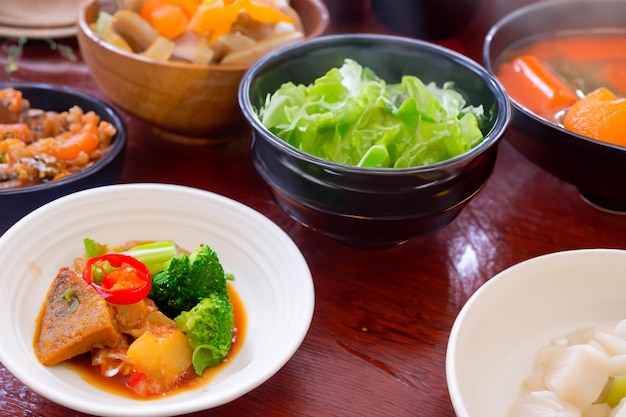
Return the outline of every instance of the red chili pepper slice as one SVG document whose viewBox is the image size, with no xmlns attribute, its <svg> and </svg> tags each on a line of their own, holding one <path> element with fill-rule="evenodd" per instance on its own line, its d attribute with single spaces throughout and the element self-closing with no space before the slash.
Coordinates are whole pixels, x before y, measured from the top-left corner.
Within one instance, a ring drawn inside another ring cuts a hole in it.
<svg viewBox="0 0 626 417">
<path fill-rule="evenodd" d="M 140 301 L 146 298 L 150 292 L 152 283 L 151 275 L 148 268 L 145 264 L 133 257 L 124 254 L 116 253 L 111 253 L 100 256 L 93 257 L 88 259 L 82 274 L 83 278 L 88 283 L 107 301 L 114 304 L 132 304 Z M 102 284 L 94 282 L 94 271 L 102 274 Z"/>
</svg>

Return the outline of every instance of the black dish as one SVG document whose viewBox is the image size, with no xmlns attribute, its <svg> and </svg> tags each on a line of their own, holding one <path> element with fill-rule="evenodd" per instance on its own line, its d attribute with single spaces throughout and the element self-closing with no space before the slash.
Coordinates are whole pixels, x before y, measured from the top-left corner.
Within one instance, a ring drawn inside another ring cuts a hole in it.
<svg viewBox="0 0 626 417">
<path fill-rule="evenodd" d="M 111 150 L 105 156 L 90 167 L 82 171 L 56 181 L 25 187 L 0 190 L 0 205 L 2 213 L 0 217 L 0 227 L 6 229 L 25 215 L 42 205 L 64 195 L 88 188 L 115 183 L 121 172 L 127 140 L 127 131 L 123 120 L 116 110 L 99 99 L 83 92 L 60 86 L 39 83 L 17 82 L 0 82 L 0 89 L 11 87 L 21 91 L 24 97 L 30 101 L 32 108 L 55 111 L 65 111 L 76 105 L 80 106 L 84 111 L 94 111 L 102 120 L 107 121 L 114 125 L 117 130 Z"/>
<path fill-rule="evenodd" d="M 507 139 L 524 156 L 551 174 L 577 187 L 583 198 L 595 206 L 609 211 L 626 212 L 626 187 L 623 180 L 626 176 L 626 149 L 621 147 L 593 140 L 571 132 L 534 114 L 511 99 L 512 105 L 512 119 Z M 490 73 L 494 73 L 494 64 L 503 51 L 523 40 L 564 31 L 595 30 L 606 28 L 620 28 L 626 31 L 626 2 L 619 0 L 548 0 L 526 6 L 507 15 L 492 27 L 486 37 L 483 50 L 484 65 Z"/>
<path fill-rule="evenodd" d="M 504 90 L 482 67 L 462 55 L 436 45 L 407 38 L 382 35 L 335 35 L 317 38 L 270 54 L 248 70 L 240 86 L 239 100 L 244 114 L 252 127 L 250 150 L 255 168 L 268 185 L 281 208 L 299 222 L 348 245 L 371 248 L 387 247 L 429 234 L 449 224 L 485 184 L 492 171 L 497 152 L 497 144 L 508 123 L 510 107 Z M 371 69 L 388 82 L 398 82 L 403 74 L 414 74 L 426 82 L 434 81 L 439 85 L 451 80 L 472 105 L 482 104 L 490 117 L 484 128 L 485 139 L 482 143 L 464 155 L 429 166 L 403 169 L 388 169 L 359 168 L 333 163 L 305 154 L 274 135 L 261 124 L 255 112 L 263 103 L 267 94 L 272 93 L 285 81 L 308 84 L 334 67 L 339 67 L 348 57 Z"/>
</svg>

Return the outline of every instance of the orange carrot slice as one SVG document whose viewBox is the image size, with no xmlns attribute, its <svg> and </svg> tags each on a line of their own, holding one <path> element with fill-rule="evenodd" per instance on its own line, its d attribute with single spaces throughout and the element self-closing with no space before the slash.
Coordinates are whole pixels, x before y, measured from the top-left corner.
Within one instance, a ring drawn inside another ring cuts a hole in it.
<svg viewBox="0 0 626 417">
<path fill-rule="evenodd" d="M 590 138 L 626 147 L 626 99 L 621 99 L 605 87 L 601 87 L 587 95 L 572 105 L 565 115 L 563 120 L 563 124 L 566 129 Z"/>
<path fill-rule="evenodd" d="M 84 126 L 78 131 L 74 132 L 72 131 L 66 132 L 56 137 L 57 142 L 51 150 L 51 154 L 57 158 L 65 160 L 72 160 L 76 158 L 83 152 L 89 154 L 98 148 L 99 142 L 98 130 L 97 125 L 91 123 Z"/>
<path fill-rule="evenodd" d="M 531 55 L 523 55 L 498 67 L 497 76 L 504 86 L 511 98 L 537 114 L 547 119 L 553 120 L 556 113 L 577 101 L 578 97 L 573 89 L 566 84 L 537 58 Z"/>
<path fill-rule="evenodd" d="M 148 0 L 142 7 L 141 12 L 141 16 L 148 21 L 159 34 L 167 39 L 173 39 L 181 35 L 187 30 L 187 26 L 189 22 L 189 16 L 183 7 L 175 0 Z"/>
<path fill-rule="evenodd" d="M 16 138 L 22 141 L 27 142 L 31 142 L 35 140 L 35 134 L 26 123 L 10 123 L 5 124 L 0 124 L 0 139 Z"/>
</svg>

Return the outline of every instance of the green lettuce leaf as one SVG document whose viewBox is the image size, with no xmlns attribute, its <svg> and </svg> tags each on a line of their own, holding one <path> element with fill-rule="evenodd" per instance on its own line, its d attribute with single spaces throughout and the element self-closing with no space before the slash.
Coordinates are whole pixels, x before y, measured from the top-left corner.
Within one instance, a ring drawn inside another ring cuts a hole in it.
<svg viewBox="0 0 626 417">
<path fill-rule="evenodd" d="M 398 84 L 388 84 L 369 69 L 348 58 L 341 67 L 332 69 L 309 85 L 285 83 L 275 92 L 267 96 L 264 105 L 257 112 L 262 124 L 283 140 L 306 153 L 331 161 L 352 166 L 392 168 L 420 166 L 443 161 L 467 152 L 484 139 L 479 124 L 484 116 L 482 107 L 469 106 L 463 97 L 450 82 L 438 87 L 433 83 L 425 84 L 416 76 L 404 76 Z"/>
</svg>

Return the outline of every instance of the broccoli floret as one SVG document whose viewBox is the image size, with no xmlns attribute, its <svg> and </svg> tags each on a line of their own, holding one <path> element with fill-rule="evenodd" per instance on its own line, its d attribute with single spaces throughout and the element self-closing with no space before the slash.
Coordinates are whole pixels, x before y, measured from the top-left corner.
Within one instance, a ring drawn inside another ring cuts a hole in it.
<svg viewBox="0 0 626 417">
<path fill-rule="evenodd" d="M 201 300 L 213 294 L 228 295 L 226 281 L 228 277 L 225 273 L 216 253 L 209 246 L 203 245 L 196 248 L 190 255 L 182 255 L 172 258 L 168 263 L 166 269 L 153 275 L 152 288 L 149 296 L 164 314 L 171 318 L 175 317 L 182 312 L 191 310 Z"/>
<path fill-rule="evenodd" d="M 183 312 L 174 319 L 178 327 L 187 337 L 191 346 L 194 350 L 192 360 L 195 372 L 201 376 L 206 367 L 217 365 L 224 359 L 230 350 L 233 342 L 234 319 L 233 308 L 227 293 L 216 293 L 203 299 L 189 311 Z"/>
</svg>

